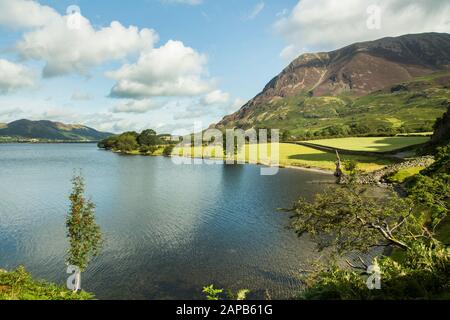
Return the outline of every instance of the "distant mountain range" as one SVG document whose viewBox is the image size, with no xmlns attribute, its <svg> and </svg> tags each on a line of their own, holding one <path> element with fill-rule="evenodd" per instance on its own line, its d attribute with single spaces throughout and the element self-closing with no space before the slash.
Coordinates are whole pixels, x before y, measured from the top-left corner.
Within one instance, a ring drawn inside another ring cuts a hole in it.
<svg viewBox="0 0 450 320">
<path fill-rule="evenodd" d="M 297 135 L 313 134 L 320 135 L 327 135 L 327 127 L 330 134 L 339 131 L 352 131 L 352 126 L 367 126 L 354 131 L 386 129 L 413 131 L 422 130 L 431 130 L 435 119 L 443 114 L 450 99 L 449 87 L 450 81 L 450 34 L 442 33 L 426 33 L 409 35 L 353 44 L 341 49 L 324 53 L 303 54 L 295 60 L 277 76 L 267 84 L 264 90 L 235 113 L 226 117 L 215 126 L 220 129 L 238 127 L 246 129 L 253 127 L 268 127 L 286 129 Z"/>
<path fill-rule="evenodd" d="M 63 141 L 100 141 L 114 134 L 104 132 L 100 132 L 94 129 L 80 125 L 71 125 L 44 120 L 40 121 L 32 121 L 24 119 L 5 124 L 0 124 L 0 137 L 8 137 L 20 139 L 56 140 Z"/>
</svg>

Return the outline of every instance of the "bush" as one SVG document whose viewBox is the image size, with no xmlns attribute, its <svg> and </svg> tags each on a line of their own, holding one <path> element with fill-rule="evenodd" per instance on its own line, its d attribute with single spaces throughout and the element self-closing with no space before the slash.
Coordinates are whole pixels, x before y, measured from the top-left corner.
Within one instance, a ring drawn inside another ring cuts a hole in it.
<svg viewBox="0 0 450 320">
<path fill-rule="evenodd" d="M 168 145 L 164 148 L 163 153 L 163 155 L 167 157 L 171 156 L 173 151 L 175 147 L 175 145 Z"/>
<path fill-rule="evenodd" d="M 9 272 L 0 270 L 0 300 L 89 300 L 94 298 L 92 294 L 83 291 L 76 293 L 72 291 L 68 290 L 61 286 L 43 281 L 33 280 L 31 275 L 23 267 L 19 267 L 15 271 Z"/>
</svg>

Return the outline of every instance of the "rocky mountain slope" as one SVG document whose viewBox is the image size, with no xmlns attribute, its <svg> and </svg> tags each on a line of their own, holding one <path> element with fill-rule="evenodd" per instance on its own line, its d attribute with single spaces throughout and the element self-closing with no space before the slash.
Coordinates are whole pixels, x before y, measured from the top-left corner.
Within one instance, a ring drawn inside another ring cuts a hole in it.
<svg viewBox="0 0 450 320">
<path fill-rule="evenodd" d="M 278 109 L 284 107 L 294 99 L 296 104 L 299 100 L 305 101 L 309 99 L 330 97 L 331 106 L 335 105 L 336 99 L 347 102 L 380 90 L 441 71 L 450 70 L 450 34 L 438 33 L 426 33 L 387 38 L 369 42 L 357 43 L 335 51 L 324 53 L 304 54 L 296 59 L 276 77 L 266 85 L 263 91 L 250 101 L 234 114 L 224 118 L 216 127 L 220 128 L 241 127 L 245 128 L 258 125 L 263 125 L 274 117 L 282 117 L 287 118 L 293 115 Z M 292 129 L 292 125 L 288 125 L 288 129 Z"/>
</svg>

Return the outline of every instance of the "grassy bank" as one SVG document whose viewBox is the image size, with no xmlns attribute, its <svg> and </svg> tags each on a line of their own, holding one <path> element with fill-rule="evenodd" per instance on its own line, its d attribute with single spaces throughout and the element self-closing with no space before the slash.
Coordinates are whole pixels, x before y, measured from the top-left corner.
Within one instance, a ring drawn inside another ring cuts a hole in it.
<svg viewBox="0 0 450 320">
<path fill-rule="evenodd" d="M 89 300 L 93 299 L 93 295 L 90 294 L 83 291 L 79 293 L 75 293 L 66 289 L 62 286 L 39 280 L 34 280 L 31 275 L 22 266 L 13 271 L 9 272 L 0 269 L 0 300 Z"/>
<path fill-rule="evenodd" d="M 279 146 L 279 165 L 283 167 L 293 167 L 314 168 L 326 170 L 335 170 L 336 155 L 334 153 L 317 150 L 309 147 L 286 143 L 281 143 Z M 209 146 L 207 147 L 195 147 L 175 148 L 173 154 L 179 156 L 212 158 L 221 160 L 224 159 L 222 148 L 217 147 L 217 151 L 214 147 Z M 359 163 L 359 169 L 366 172 L 377 170 L 391 163 L 390 160 L 368 156 L 347 155 L 342 157 L 345 160 L 353 160 Z M 257 147 L 257 156 L 256 161 L 249 161 L 255 158 L 250 158 L 250 146 L 246 144 L 245 153 L 245 162 L 255 162 L 261 164 L 271 165 L 276 164 L 276 160 L 272 155 L 272 146 L 268 144 L 262 144 Z M 267 158 L 260 152 L 265 150 L 267 153 Z"/>
<path fill-rule="evenodd" d="M 360 137 L 329 139 L 308 141 L 308 143 L 329 147 L 354 151 L 371 152 L 383 152 L 390 151 L 424 143 L 428 141 L 429 137 L 417 136 L 409 137 Z M 313 168 L 325 170 L 335 170 L 336 156 L 334 152 L 329 152 L 309 147 L 290 143 L 279 143 L 279 165 L 283 167 L 290 167 Z M 212 146 L 190 147 L 175 147 L 172 154 L 178 156 L 224 160 L 223 150 L 221 146 Z M 277 163 L 276 158 L 272 156 L 272 145 L 268 144 L 261 144 L 256 147 L 257 156 L 252 158 L 250 150 L 254 150 L 252 145 L 246 145 L 245 152 L 240 150 L 236 152 L 240 154 L 240 159 L 245 159 L 245 163 L 253 163 L 269 165 L 273 165 Z M 365 172 L 371 172 L 382 168 L 392 163 L 392 160 L 379 156 L 360 154 L 362 155 L 341 155 L 342 160 L 351 160 L 356 161 L 359 165 L 359 169 Z M 163 155 L 164 146 L 159 146 L 153 153 L 147 153 L 137 150 L 133 150 L 125 152 L 118 152 L 129 155 L 138 155 L 159 156 Z M 236 161 L 239 157 L 235 155 Z"/>
</svg>

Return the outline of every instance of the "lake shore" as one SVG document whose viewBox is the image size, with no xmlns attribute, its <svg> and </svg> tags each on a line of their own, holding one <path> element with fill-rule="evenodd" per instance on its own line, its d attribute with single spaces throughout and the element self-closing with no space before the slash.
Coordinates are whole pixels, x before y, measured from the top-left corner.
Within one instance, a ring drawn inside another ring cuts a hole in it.
<svg viewBox="0 0 450 320">
<path fill-rule="evenodd" d="M 332 175 L 334 174 L 333 170 L 328 169 L 324 168 L 309 167 L 305 166 L 283 165 L 280 164 L 279 166 L 262 163 L 251 163 L 247 161 L 244 163 L 247 165 L 253 165 L 271 167 L 279 167 L 279 169 L 289 169 L 300 170 L 310 172 Z M 176 157 L 181 157 L 179 156 L 165 156 L 161 153 L 149 154 L 144 154 L 138 151 L 124 152 L 112 150 L 107 150 L 105 151 L 110 151 L 116 154 L 124 155 L 129 156 L 133 156 L 156 157 L 169 157 L 167 158 Z M 223 159 L 211 157 L 210 158 L 190 157 L 186 157 L 184 158 L 209 160 L 224 161 Z M 98 148 L 101 150 L 105 150 L 105 149 Z"/>
</svg>

